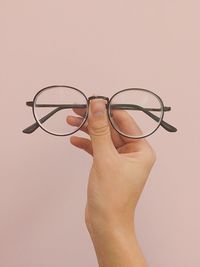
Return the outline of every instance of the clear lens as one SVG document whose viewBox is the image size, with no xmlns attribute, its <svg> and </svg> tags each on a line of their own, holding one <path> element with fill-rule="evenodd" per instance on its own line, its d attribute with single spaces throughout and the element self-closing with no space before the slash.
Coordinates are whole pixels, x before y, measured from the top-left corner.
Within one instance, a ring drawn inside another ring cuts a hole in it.
<svg viewBox="0 0 200 267">
<path fill-rule="evenodd" d="M 58 135 L 66 135 L 71 134 L 81 127 L 85 120 L 78 126 L 72 126 L 67 123 L 66 120 L 69 115 L 77 116 L 73 109 L 75 108 L 81 115 L 87 115 L 88 110 L 88 106 L 86 97 L 77 89 L 65 86 L 56 86 L 52 87 L 46 88 L 39 92 L 36 96 L 34 100 L 34 113 L 37 121 L 43 129 L 50 133 Z"/>
<path fill-rule="evenodd" d="M 110 103 L 109 108 L 109 112 L 112 124 L 115 129 L 122 134 L 128 137 L 138 138 L 147 136 L 153 132 L 157 129 L 162 119 L 163 115 L 163 107 L 162 100 L 158 96 L 151 92 L 145 89 L 136 89 L 126 89 L 118 93 L 112 97 Z"/>
</svg>

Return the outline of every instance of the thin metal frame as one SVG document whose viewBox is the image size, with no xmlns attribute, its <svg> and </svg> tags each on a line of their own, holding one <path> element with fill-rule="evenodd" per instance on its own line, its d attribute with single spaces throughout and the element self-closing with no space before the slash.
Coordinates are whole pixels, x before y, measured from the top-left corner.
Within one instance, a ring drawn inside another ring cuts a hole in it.
<svg viewBox="0 0 200 267">
<path fill-rule="evenodd" d="M 107 101 L 106 108 L 109 121 L 114 129 L 121 135 L 128 138 L 135 139 L 139 139 L 147 137 L 154 133 L 161 125 L 165 129 L 170 132 L 175 132 L 178 130 L 174 127 L 163 120 L 165 111 L 170 111 L 171 107 L 164 106 L 162 99 L 158 95 L 151 91 L 147 89 L 141 88 L 129 88 L 123 89 L 117 92 L 110 98 L 103 96 L 92 96 L 88 97 L 80 90 L 76 88 L 71 86 L 61 85 L 53 85 L 49 86 L 43 88 L 37 92 L 32 101 L 26 102 L 26 105 L 32 107 L 33 116 L 36 122 L 30 126 L 24 129 L 23 132 L 29 134 L 35 131 L 39 127 L 46 132 L 52 135 L 57 136 L 68 136 L 73 134 L 79 130 L 84 125 L 88 118 L 89 110 L 89 103 L 91 99 L 103 99 Z M 130 90 L 145 91 L 155 96 L 158 100 L 162 108 L 158 110 L 161 111 L 161 117 L 159 118 L 148 110 L 154 111 L 159 109 L 145 109 L 141 107 L 136 105 L 126 104 L 127 105 L 119 104 L 114 104 L 119 109 L 133 109 L 135 108 L 140 109 L 152 118 L 158 122 L 158 126 L 151 132 L 145 135 L 137 136 L 134 137 L 123 133 L 116 129 L 112 121 L 110 112 L 111 108 L 110 109 L 112 99 L 117 95 L 124 92 Z M 82 104 L 64 105 L 50 104 L 52 105 L 46 104 L 42 104 L 41 106 L 46 107 L 44 106 L 58 107 L 40 119 L 37 118 L 35 111 L 35 106 L 40 106 L 35 103 L 39 95 L 44 91 L 50 89 L 58 87 L 61 87 L 73 89 L 80 93 L 85 98 L 86 102 L 84 106 L 87 110 L 83 121 L 79 127 L 71 133 L 65 134 L 59 134 L 51 132 L 45 129 L 42 124 L 46 120 L 58 111 L 65 108 L 74 107 L 78 106 L 79 108 L 83 106 Z"/>
</svg>

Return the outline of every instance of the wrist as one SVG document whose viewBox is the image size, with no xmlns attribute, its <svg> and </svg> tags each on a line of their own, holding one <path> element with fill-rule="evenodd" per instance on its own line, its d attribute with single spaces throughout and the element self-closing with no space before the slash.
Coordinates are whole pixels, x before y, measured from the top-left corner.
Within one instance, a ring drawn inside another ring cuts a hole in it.
<svg viewBox="0 0 200 267">
<path fill-rule="evenodd" d="M 86 222 L 87 228 L 93 243 L 96 253 L 98 261 L 100 267 L 105 267 L 132 266 L 136 266 L 147 267 L 145 260 L 136 237 L 136 234 L 134 220 L 134 214 L 131 216 L 114 216 L 113 214 L 108 216 L 99 216 L 99 214 L 89 213 L 86 208 Z"/>
<path fill-rule="evenodd" d="M 91 235 L 102 234 L 106 234 L 113 231 L 113 233 L 116 231 L 130 232 L 134 232 L 134 227 L 135 229 L 134 222 L 134 213 L 126 215 L 124 214 L 105 214 L 94 213 L 96 214 L 89 212 L 87 208 L 86 210 L 85 217 L 85 222 L 88 230 Z"/>
<path fill-rule="evenodd" d="M 93 243 L 96 253 L 98 261 L 100 267 L 107 267 L 107 266 L 111 267 L 128 266 L 126 267 L 132 266 L 136 266 L 147 267 L 146 263 L 138 242 L 137 239 L 133 220 L 132 223 L 122 224 L 117 224 L 106 223 L 102 225 L 90 224 L 89 227 L 89 233 Z"/>
</svg>

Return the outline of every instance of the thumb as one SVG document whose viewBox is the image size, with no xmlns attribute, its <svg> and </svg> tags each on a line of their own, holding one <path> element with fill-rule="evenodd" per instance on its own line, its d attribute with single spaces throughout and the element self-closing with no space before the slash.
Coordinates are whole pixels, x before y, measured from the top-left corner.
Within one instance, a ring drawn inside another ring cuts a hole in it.
<svg viewBox="0 0 200 267">
<path fill-rule="evenodd" d="M 93 151 L 93 156 L 104 156 L 104 157 L 109 153 L 115 151 L 116 153 L 116 150 L 112 141 L 109 123 L 106 110 L 106 102 L 103 100 L 92 99 L 94 100 L 91 100 L 89 106 L 88 127 L 88 131 L 91 139 Z"/>
</svg>

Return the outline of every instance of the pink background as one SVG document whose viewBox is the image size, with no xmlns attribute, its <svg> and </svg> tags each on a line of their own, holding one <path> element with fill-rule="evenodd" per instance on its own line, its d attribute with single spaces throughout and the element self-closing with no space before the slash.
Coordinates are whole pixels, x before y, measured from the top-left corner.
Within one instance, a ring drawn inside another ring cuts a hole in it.
<svg viewBox="0 0 200 267">
<path fill-rule="evenodd" d="M 172 111 L 166 114 L 166 120 L 178 128 L 178 133 L 168 133 L 161 128 L 148 139 L 157 153 L 157 159 L 137 208 L 136 224 L 139 241 L 150 267 L 177 267 L 200 266 L 200 209 L 199 144 L 200 130 L 199 121 L 200 49 L 199 13 L 200 5 L 198 0 L 185 1 L 181 0 L 160 1 L 156 0 L 126 1 L 96 1 L 36 0 L 24 1 L 0 0 L 0 62 L 1 96 L 0 106 L 1 118 L 0 218 L 0 267 L 67 267 L 98 266 L 94 250 L 84 222 L 84 213 L 88 175 L 92 158 L 84 152 L 72 147 L 68 138 L 61 138 L 48 135 L 40 129 L 30 136 L 21 133 L 33 120 L 31 109 L 25 106 L 25 102 L 32 99 L 36 92 L 43 87 L 54 84 L 64 84 L 74 86 L 84 91 L 87 96 L 94 94 L 102 94 L 110 97 L 118 90 L 130 87 L 143 87 L 152 90 L 162 98 L 165 104 L 172 107 Z"/>
</svg>

